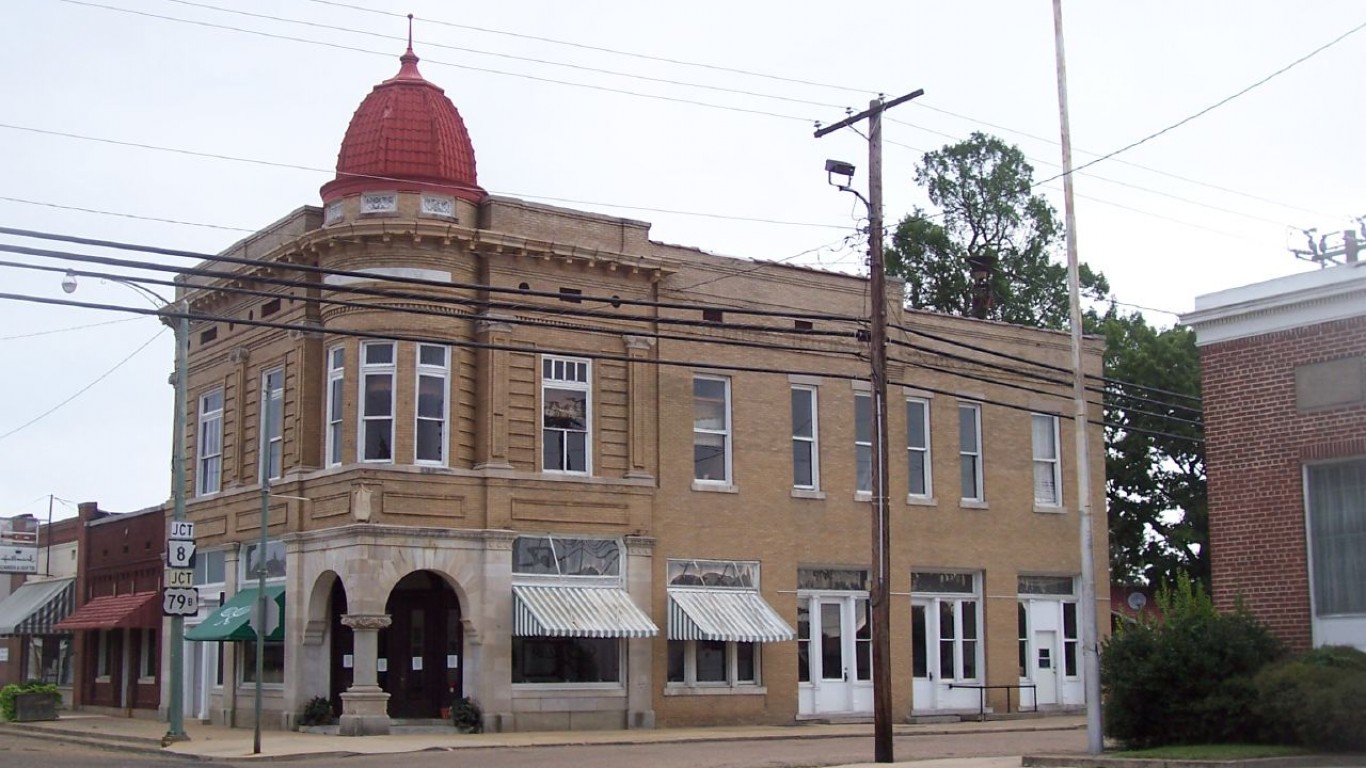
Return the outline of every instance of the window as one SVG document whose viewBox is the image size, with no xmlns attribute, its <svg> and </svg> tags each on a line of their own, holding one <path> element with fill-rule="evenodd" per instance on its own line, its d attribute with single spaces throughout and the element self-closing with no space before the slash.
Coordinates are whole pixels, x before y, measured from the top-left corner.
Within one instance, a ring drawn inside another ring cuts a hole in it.
<svg viewBox="0 0 1366 768">
<path fill-rule="evenodd" d="M 855 453 L 856 475 L 856 491 L 870 494 L 872 489 L 873 431 L 872 404 L 871 395 L 866 393 L 855 393 Z"/>
<path fill-rule="evenodd" d="M 964 501 L 984 501 L 982 483 L 983 479 L 981 441 L 981 406 L 976 404 L 959 404 L 959 418 L 961 497 Z"/>
<path fill-rule="evenodd" d="M 907 464 L 908 478 L 908 496 L 927 497 L 932 496 L 932 484 L 930 438 L 930 414 L 928 401 L 919 399 L 906 399 Z"/>
<path fill-rule="evenodd" d="M 512 641 L 512 680 L 513 684 L 538 683 L 582 684 L 587 683 L 619 683 L 621 679 L 620 639 L 614 638 L 558 637 L 531 637 L 513 636 Z"/>
<path fill-rule="evenodd" d="M 219 388 L 202 395 L 199 400 L 197 472 L 196 473 L 196 494 L 201 496 L 216 493 L 221 489 L 223 408 L 223 390 Z"/>
<path fill-rule="evenodd" d="M 1307 466 L 1305 484 L 1309 527 L 1311 591 L 1315 618 L 1328 616 L 1366 613 L 1366 591 L 1360 588 L 1366 580 L 1366 458 L 1357 460 Z"/>
<path fill-rule="evenodd" d="M 395 345 L 391 342 L 366 342 L 361 345 L 361 433 L 358 441 L 361 447 L 363 462 L 393 462 L 394 414 Z"/>
<path fill-rule="evenodd" d="M 1018 664 L 1018 675 L 1022 680 L 1030 678 L 1029 630 L 1028 611 L 1027 604 L 1023 601 L 1017 603 Z"/>
<path fill-rule="evenodd" d="M 694 480 L 716 483 L 729 483 L 731 475 L 731 460 L 730 379 L 719 377 L 696 376 L 693 381 L 694 403 Z"/>
<path fill-rule="evenodd" d="M 344 347 L 338 346 L 328 350 L 328 361 L 326 407 L 327 411 L 326 454 L 326 462 L 328 466 L 339 465 L 342 461 L 342 422 L 344 387 Z"/>
<path fill-rule="evenodd" d="M 444 465 L 446 461 L 448 406 L 449 350 L 446 346 L 419 344 L 417 350 L 417 402 L 415 431 L 416 435 L 415 463 Z"/>
<path fill-rule="evenodd" d="M 1034 481 L 1034 500 L 1037 505 L 1056 507 L 1062 505 L 1061 484 L 1061 472 L 1059 454 L 1059 419 L 1056 415 L 1035 414 L 1031 415 L 1032 433 Z"/>
<path fill-rule="evenodd" d="M 1079 646 L 1078 623 L 1078 605 L 1074 602 L 1065 602 L 1061 605 L 1063 610 L 1064 674 L 1068 677 L 1075 677 L 1079 676 L 1078 667 L 1078 652 Z"/>
<path fill-rule="evenodd" d="M 923 599 L 913 606 L 913 660 L 917 677 L 925 677 L 920 672 L 932 673 L 931 665 L 937 665 L 937 679 L 944 682 L 978 680 L 980 623 L 976 575 L 968 573 L 913 572 L 912 577 L 912 590 L 916 597 Z"/>
<path fill-rule="evenodd" d="M 111 631 L 107 630 L 97 630 L 96 669 L 96 674 L 97 678 L 103 678 L 107 680 L 110 675 L 110 656 L 111 650 L 110 645 L 110 639 Z"/>
<path fill-rule="evenodd" d="M 591 441 L 590 437 L 591 411 L 591 365 L 589 360 L 544 356 L 542 360 L 542 470 L 586 474 L 590 472 Z"/>
<path fill-rule="evenodd" d="M 792 441 L 793 461 L 793 488 L 808 490 L 819 490 L 819 456 L 817 422 L 817 395 L 815 387 L 805 386 L 794 386 L 791 390 Z"/>
<path fill-rule="evenodd" d="M 144 629 L 141 633 L 141 639 L 139 661 L 139 675 L 140 681 L 150 681 L 157 676 L 157 666 L 158 660 L 156 630 L 152 629 Z"/>
<path fill-rule="evenodd" d="M 263 670 L 261 680 L 262 684 L 284 684 L 284 644 L 280 642 L 265 642 L 263 646 Z M 256 683 L 256 642 L 235 643 L 242 650 L 241 677 L 241 683 L 246 684 Z"/>
<path fill-rule="evenodd" d="M 200 550 L 194 556 L 195 564 L 193 570 L 194 585 L 220 584 L 225 582 L 225 552 L 221 550 L 212 550 L 208 551 Z"/>
<path fill-rule="evenodd" d="M 758 685 L 758 643 L 700 639 L 669 639 L 667 681 L 674 684 L 731 686 Z M 759 562 L 750 561 L 692 560 L 668 560 L 668 585 L 691 589 L 713 588 L 731 593 L 744 592 L 757 593 L 759 589 Z"/>
<path fill-rule="evenodd" d="M 522 536 L 515 539 L 513 550 L 513 573 L 525 575 L 563 576 L 621 576 L 620 545 L 615 539 L 584 539 L 553 536 Z"/>
<path fill-rule="evenodd" d="M 283 543 L 278 541 L 267 541 L 265 562 L 266 574 L 268 579 L 286 576 L 286 567 L 285 548 Z M 249 580 L 254 580 L 258 578 L 258 570 L 261 565 L 259 554 L 260 546 L 258 542 L 251 542 L 243 546 L 243 553 L 240 561 L 243 569 L 238 584 L 244 584 Z"/>
<path fill-rule="evenodd" d="M 276 479 L 282 477 L 283 421 L 283 399 L 284 372 L 282 367 L 265 372 L 262 377 L 262 429 L 265 436 L 265 444 L 266 460 L 264 465 L 268 470 L 268 479 Z"/>
</svg>

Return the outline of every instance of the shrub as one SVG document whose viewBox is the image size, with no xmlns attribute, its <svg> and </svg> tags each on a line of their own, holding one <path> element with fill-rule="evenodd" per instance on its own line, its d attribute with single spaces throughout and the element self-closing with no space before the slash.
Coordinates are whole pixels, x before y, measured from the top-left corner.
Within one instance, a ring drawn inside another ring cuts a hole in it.
<svg viewBox="0 0 1366 768">
<path fill-rule="evenodd" d="M 1101 657 L 1106 733 L 1132 749 L 1168 745 L 1258 740 L 1260 729 L 1255 706 L 1258 692 L 1251 679 L 1262 667 L 1283 655 L 1282 644 L 1241 607 L 1230 613 L 1217 613 L 1204 589 L 1183 576 L 1176 584 L 1159 590 L 1157 601 L 1162 620 L 1149 620 L 1121 628 L 1105 643 Z"/>
<path fill-rule="evenodd" d="M 469 696 L 453 701 L 451 709 L 452 724 L 460 731 L 470 733 L 478 733 L 482 731 L 482 712 L 476 701 Z"/>
<path fill-rule="evenodd" d="M 304 726 L 330 725 L 336 722 L 334 712 L 331 701 L 327 698 L 320 696 L 315 696 L 305 704 L 299 718 L 299 725 Z"/>
<path fill-rule="evenodd" d="M 1328 750 L 1366 750 L 1366 654 L 1351 647 L 1323 647 L 1263 670 L 1254 680 L 1259 697 L 1257 709 L 1271 739 L 1278 742 Z"/>
<path fill-rule="evenodd" d="M 14 721 L 16 714 L 15 696 L 20 693 L 45 693 L 61 695 L 57 685 L 42 683 L 38 681 L 28 681 L 22 684 L 9 684 L 0 690 L 0 716 L 6 721 Z"/>
</svg>

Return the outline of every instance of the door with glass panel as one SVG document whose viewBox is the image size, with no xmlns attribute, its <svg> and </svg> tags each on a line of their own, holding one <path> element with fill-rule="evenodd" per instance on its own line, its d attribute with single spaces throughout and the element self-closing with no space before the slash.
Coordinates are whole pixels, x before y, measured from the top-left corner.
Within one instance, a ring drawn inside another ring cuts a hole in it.
<svg viewBox="0 0 1366 768">
<path fill-rule="evenodd" d="M 799 699 L 799 714 L 848 713 L 872 712 L 871 651 L 871 628 L 867 596 L 816 594 L 799 597 L 799 686 L 804 689 Z"/>
<path fill-rule="evenodd" d="M 977 574 L 916 572 L 913 581 L 912 620 L 913 712 L 977 710 L 981 693 L 978 689 L 959 687 L 984 683 L 981 671 L 982 627 Z"/>
</svg>

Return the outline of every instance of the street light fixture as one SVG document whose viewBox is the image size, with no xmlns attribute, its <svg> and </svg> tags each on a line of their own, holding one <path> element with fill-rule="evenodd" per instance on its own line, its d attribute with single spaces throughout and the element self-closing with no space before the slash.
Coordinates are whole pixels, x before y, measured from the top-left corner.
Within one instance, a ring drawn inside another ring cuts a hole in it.
<svg viewBox="0 0 1366 768">
<path fill-rule="evenodd" d="M 173 454 L 173 521 L 185 520 L 186 490 L 187 482 L 185 437 L 187 413 L 187 364 L 190 323 L 187 302 L 182 300 L 173 310 L 179 314 L 173 326 L 175 339 Z M 168 729 L 164 741 L 188 741 L 183 724 L 183 636 L 184 628 L 182 615 L 171 616 L 170 645 L 170 699 L 168 703 Z M 129 279 L 106 277 L 104 279 L 133 289 L 164 312 L 172 308 L 174 304 L 155 292 Z M 78 289 L 77 273 L 68 269 L 61 282 L 62 290 L 69 295 Z"/>
</svg>

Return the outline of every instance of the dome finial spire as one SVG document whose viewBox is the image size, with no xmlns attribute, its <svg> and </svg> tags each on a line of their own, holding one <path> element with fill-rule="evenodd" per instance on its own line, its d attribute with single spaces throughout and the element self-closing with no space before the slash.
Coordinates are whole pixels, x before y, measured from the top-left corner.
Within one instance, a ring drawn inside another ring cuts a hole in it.
<svg viewBox="0 0 1366 768">
<path fill-rule="evenodd" d="M 413 38 L 412 34 L 413 24 L 413 15 L 408 13 L 408 35 L 407 48 L 404 54 L 400 57 L 401 67 L 399 72 L 394 79 L 399 80 L 423 80 L 417 68 L 417 64 L 420 60 L 413 51 Z"/>
<path fill-rule="evenodd" d="M 413 26 L 413 14 L 409 13 L 407 16 L 408 22 L 408 31 L 407 52 L 412 54 L 412 42 L 413 38 L 412 34 Z"/>
</svg>

